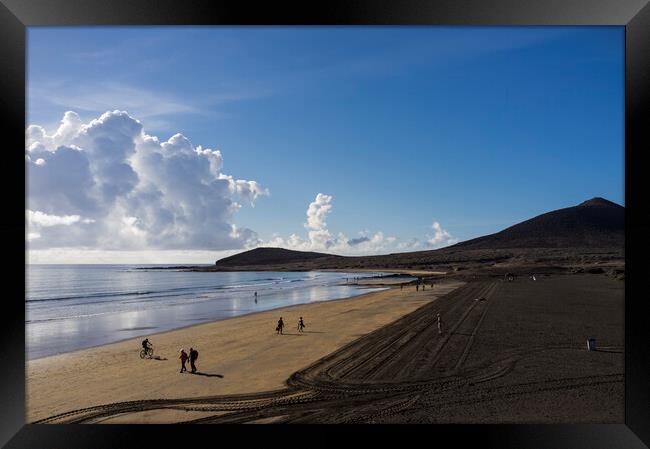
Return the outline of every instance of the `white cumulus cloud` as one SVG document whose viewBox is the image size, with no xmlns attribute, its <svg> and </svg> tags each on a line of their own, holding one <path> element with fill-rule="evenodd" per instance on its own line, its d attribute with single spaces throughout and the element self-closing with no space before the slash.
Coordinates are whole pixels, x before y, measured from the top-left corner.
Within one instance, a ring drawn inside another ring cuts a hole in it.
<svg viewBox="0 0 650 449">
<path fill-rule="evenodd" d="M 234 214 L 242 207 L 241 203 L 253 205 L 258 198 L 270 193 L 256 181 L 239 179 L 223 172 L 223 157 L 220 150 L 194 146 L 187 137 L 177 134 L 165 140 L 147 133 L 140 122 L 125 111 L 108 111 L 85 124 L 75 112 L 66 112 L 57 130 L 50 134 L 42 126 L 30 125 L 26 131 L 26 144 L 28 223 L 30 249 L 65 248 L 89 248 L 111 250 L 159 249 L 164 250 L 229 250 L 246 248 L 258 244 L 257 233 L 247 228 L 236 228 L 233 223 Z"/>
<path fill-rule="evenodd" d="M 327 216 L 332 210 L 332 196 L 320 193 L 318 193 L 314 201 L 310 203 L 306 213 L 307 215 L 307 220 L 306 227 L 313 230 L 322 230 L 326 228 L 327 224 L 325 220 Z"/>
<path fill-rule="evenodd" d="M 326 221 L 333 208 L 333 196 L 319 193 L 309 205 L 306 212 L 307 221 L 304 225 L 308 232 L 306 237 L 302 237 L 296 234 L 291 234 L 287 239 L 277 234 L 267 241 L 260 241 L 257 246 L 281 247 L 301 251 L 321 251 L 343 255 L 363 255 L 384 254 L 393 252 L 412 251 L 438 248 L 450 245 L 458 241 L 437 222 L 433 222 L 434 236 L 426 236 L 425 240 L 414 238 L 406 241 L 402 241 L 394 236 L 386 236 L 381 230 L 372 233 L 367 230 L 359 232 L 357 237 L 349 238 L 342 232 L 332 233 L 329 229 Z"/>
<path fill-rule="evenodd" d="M 427 242 L 430 246 L 434 247 L 439 248 L 451 245 L 458 242 L 458 239 L 453 238 L 451 234 L 447 230 L 443 229 L 440 223 L 435 220 L 432 224 L 431 228 L 435 231 L 433 236 L 428 238 Z"/>
<path fill-rule="evenodd" d="M 370 235 L 367 231 L 359 232 L 359 237 L 349 238 L 342 232 L 334 234 L 328 229 L 327 218 L 333 209 L 333 196 L 322 193 L 318 193 L 313 201 L 308 205 L 306 213 L 307 221 L 304 225 L 308 230 L 306 239 L 294 233 L 287 238 L 276 235 L 270 240 L 265 242 L 259 242 L 259 246 L 281 247 L 304 251 L 325 251 L 336 254 L 360 255 L 367 254 L 377 254 L 389 250 L 396 241 L 396 237 L 387 237 L 380 231 Z"/>
</svg>

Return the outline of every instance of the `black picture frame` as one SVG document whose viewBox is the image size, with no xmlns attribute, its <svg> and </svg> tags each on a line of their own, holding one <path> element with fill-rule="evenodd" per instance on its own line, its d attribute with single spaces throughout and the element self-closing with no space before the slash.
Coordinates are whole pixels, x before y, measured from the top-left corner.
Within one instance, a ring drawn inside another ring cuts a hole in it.
<svg viewBox="0 0 650 449">
<path fill-rule="evenodd" d="M 645 195 L 650 178 L 644 172 L 649 165 L 650 129 L 648 118 L 650 90 L 650 7 L 647 0 L 475 0 L 439 1 L 333 0 L 295 4 L 271 2 L 252 4 L 242 1 L 110 0 L 0 0 L 0 109 L 8 143 L 3 154 L 7 169 L 0 178 L 5 199 L 5 213 L 1 215 L 0 228 L 5 241 L 2 273 L 6 280 L 2 309 L 3 319 L 0 358 L 3 370 L 0 388 L 0 445 L 9 448 L 47 448 L 160 447 L 189 443 L 187 429 L 176 426 L 105 426 L 25 425 L 24 302 L 25 269 L 16 263 L 25 259 L 25 203 L 16 192 L 20 183 L 25 186 L 24 144 L 25 120 L 26 26 L 148 25 L 336 25 L 356 24 L 383 25 L 622 25 L 626 28 L 625 149 L 626 265 L 625 296 L 625 423 L 616 425 L 455 425 L 422 426 L 396 429 L 390 426 L 364 426 L 344 429 L 379 442 L 404 444 L 403 435 L 415 432 L 422 442 L 438 442 L 451 438 L 455 445 L 479 444 L 483 447 L 525 448 L 641 448 L 650 445 L 650 340 L 644 312 L 645 284 L 649 263 L 644 254 L 650 239 L 650 212 Z M 208 426 L 193 431 L 217 444 L 226 444 L 224 431 L 240 445 L 253 436 L 271 439 L 275 426 L 258 426 L 243 428 Z M 308 425 L 298 438 L 311 446 L 313 442 L 337 444 L 340 428 L 318 429 Z M 280 440 L 286 444 L 295 444 L 288 435 Z M 284 427 L 282 432 L 295 432 Z"/>
</svg>

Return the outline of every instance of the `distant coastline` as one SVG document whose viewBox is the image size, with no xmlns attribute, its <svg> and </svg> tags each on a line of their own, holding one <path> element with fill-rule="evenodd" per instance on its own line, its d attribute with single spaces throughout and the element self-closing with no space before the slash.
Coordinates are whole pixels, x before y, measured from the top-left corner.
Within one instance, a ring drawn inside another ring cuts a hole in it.
<svg viewBox="0 0 650 449">
<path fill-rule="evenodd" d="M 421 273 L 425 275 L 444 275 L 464 278 L 478 276 L 501 276 L 512 271 L 521 273 L 536 272 L 552 274 L 569 273 L 590 270 L 597 266 L 615 276 L 619 276 L 624 268 L 624 224 L 625 208 L 604 198 L 594 197 L 575 206 L 551 211 L 513 225 L 497 233 L 476 238 L 438 249 L 367 256 L 344 256 L 332 254 L 291 250 L 283 248 L 261 247 L 233 255 L 216 261 L 214 265 L 187 268 L 188 270 L 212 272 L 251 271 L 389 271 L 399 273 Z"/>
</svg>

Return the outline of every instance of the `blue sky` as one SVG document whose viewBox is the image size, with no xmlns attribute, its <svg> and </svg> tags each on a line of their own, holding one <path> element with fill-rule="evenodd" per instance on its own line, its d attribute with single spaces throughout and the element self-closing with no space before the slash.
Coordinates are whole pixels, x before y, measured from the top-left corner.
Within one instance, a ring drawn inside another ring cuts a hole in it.
<svg viewBox="0 0 650 449">
<path fill-rule="evenodd" d="M 497 231 L 548 210 L 571 206 L 598 195 L 622 204 L 624 201 L 624 29 L 622 27 L 113 27 L 113 28 L 32 28 L 28 30 L 28 125 L 39 125 L 45 130 L 28 142 L 49 139 L 37 164 L 27 170 L 38 184 L 55 165 L 56 145 L 73 145 L 95 158 L 101 157 L 91 147 L 101 140 L 52 139 L 66 110 L 78 114 L 78 126 L 87 125 L 107 111 L 127 111 L 128 117 L 138 120 L 147 135 L 157 136 L 162 143 L 180 132 L 195 147 L 220 149 L 221 172 L 240 180 L 255 181 L 261 190 L 242 199 L 234 194 L 218 204 L 231 202 L 242 206 L 225 214 L 214 204 L 220 219 L 212 222 L 213 229 L 181 229 L 204 237 L 178 239 L 187 247 L 171 247 L 155 240 L 152 233 L 174 237 L 158 218 L 139 217 L 137 202 L 128 191 L 94 215 L 66 200 L 56 210 L 46 196 L 32 200 L 40 209 L 31 209 L 31 191 L 47 195 L 68 195 L 37 185 L 29 191 L 28 206 L 34 218 L 31 243 L 38 261 L 78 261 L 85 260 L 80 254 L 117 254 L 136 250 L 127 242 L 112 247 L 89 237 L 76 239 L 84 244 L 44 237 L 62 227 L 83 226 L 111 241 L 115 226 L 98 227 L 122 214 L 135 226 L 133 233 L 152 244 L 140 246 L 132 261 L 161 261 L 152 251 L 169 251 L 164 262 L 195 257 L 191 262 L 212 261 L 214 256 L 272 242 L 297 249 L 317 249 L 350 254 L 433 248 Z M 127 153 L 126 162 L 141 181 L 152 167 L 138 166 Z M 227 232 L 227 225 L 247 232 L 227 241 L 211 234 Z M 90 158 L 91 185 L 106 185 Z M 320 215 L 310 228 L 308 208 Z M 169 189 L 152 181 L 152 188 L 166 195 Z M 365 239 L 364 246 L 350 245 L 352 239 Z M 101 261 L 128 260 L 102 255 Z M 141 183 L 130 186 L 142 196 Z M 108 135 L 109 124 L 95 134 Z M 28 154 L 34 162 L 39 153 Z"/>
</svg>

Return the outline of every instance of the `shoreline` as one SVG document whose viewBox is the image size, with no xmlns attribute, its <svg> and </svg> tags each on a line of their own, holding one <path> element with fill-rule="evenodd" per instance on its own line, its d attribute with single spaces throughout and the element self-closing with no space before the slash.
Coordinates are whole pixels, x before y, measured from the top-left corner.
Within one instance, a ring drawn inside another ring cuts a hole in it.
<svg viewBox="0 0 650 449">
<path fill-rule="evenodd" d="M 303 306 L 311 304 L 317 304 L 355 299 L 381 292 L 395 288 L 390 286 L 380 287 L 374 287 L 370 285 L 359 285 L 359 289 L 373 289 L 374 291 L 339 298 L 315 301 L 304 303 L 294 304 L 268 309 L 250 312 L 239 315 L 209 320 L 158 331 L 133 337 L 127 337 L 122 339 L 65 352 L 34 358 L 28 358 L 26 362 L 40 361 L 49 358 L 76 354 L 84 351 L 102 348 L 108 346 L 123 343 L 130 340 L 135 340 L 144 336 L 151 336 L 162 335 L 171 332 L 185 330 L 199 326 L 208 325 L 244 317 L 248 317 L 260 314 Z"/>
<path fill-rule="evenodd" d="M 91 348 L 26 361 L 26 404 L 27 422 L 33 422 L 56 414 L 86 407 L 123 401 L 254 393 L 285 388 L 285 382 L 291 375 L 351 342 L 390 323 L 464 284 L 453 280 L 437 285 L 435 290 L 415 292 L 415 288 L 392 288 L 334 300 L 292 305 L 211 322 L 195 324 L 179 329 L 150 334 L 156 359 L 139 359 L 140 337 Z M 179 374 L 178 352 L 181 347 L 188 350 L 191 345 L 201 353 L 196 365 L 200 375 Z M 181 420 L 186 412 L 168 412 L 125 418 L 125 422 L 175 422 Z M 280 315 L 286 323 L 284 336 L 275 335 L 275 324 Z M 298 333 L 295 326 L 298 316 L 305 316 L 305 333 Z"/>
<path fill-rule="evenodd" d="M 290 305 L 320 301 L 337 300 L 366 294 L 368 288 L 378 291 L 389 286 L 377 285 L 362 285 L 362 283 L 345 283 L 345 277 L 329 274 L 325 272 L 315 272 L 317 277 L 322 277 L 326 281 L 290 284 L 277 288 L 273 285 L 265 294 L 266 284 L 255 288 L 262 288 L 259 303 L 253 304 L 252 289 L 249 300 L 239 289 L 224 290 L 216 297 L 206 301 L 193 299 L 202 293 L 193 292 L 188 298 L 192 301 L 183 301 L 168 306 L 162 303 L 162 308 L 158 309 L 156 303 L 147 303 L 138 308 L 139 316 L 135 323 L 125 315 L 128 311 L 119 311 L 122 299 L 118 297 L 111 308 L 104 310 L 96 317 L 91 311 L 78 313 L 56 312 L 54 320 L 40 319 L 31 322 L 26 319 L 33 317 L 30 311 L 32 304 L 27 304 L 25 322 L 25 330 L 33 333 L 26 343 L 26 360 L 35 360 L 115 343 L 146 335 L 151 331 L 156 334 L 197 325 L 280 308 Z M 33 305 L 37 313 L 44 304 L 37 301 Z M 81 331 L 67 335 L 67 329 L 80 329 Z M 182 306 L 177 313 L 173 307 L 177 305 Z M 202 285 L 213 281 L 197 281 Z M 155 314 L 150 317 L 147 310 L 152 310 Z M 35 315 L 36 318 L 48 318 L 48 316 Z M 365 276 L 373 276 L 373 273 L 365 272 Z M 49 339 L 44 335 L 51 335 L 54 339 Z M 302 278 L 311 276 L 297 275 Z M 91 332 L 94 326 L 97 332 Z M 149 289 L 156 290 L 152 285 Z M 263 272 L 257 275 L 263 277 Z M 262 299 L 266 294 L 267 300 Z"/>
<path fill-rule="evenodd" d="M 160 268 L 160 270 L 175 270 L 189 272 L 204 272 L 208 273 L 215 272 L 289 272 L 324 272 L 347 273 L 383 273 L 400 275 L 425 276 L 441 276 L 449 274 L 449 271 L 430 270 L 402 268 L 391 269 L 375 268 L 309 268 L 274 266 L 266 267 L 265 265 L 257 266 L 246 266 L 226 267 L 215 269 L 211 265 L 207 267 L 185 267 L 181 269 L 174 267 Z"/>
</svg>

